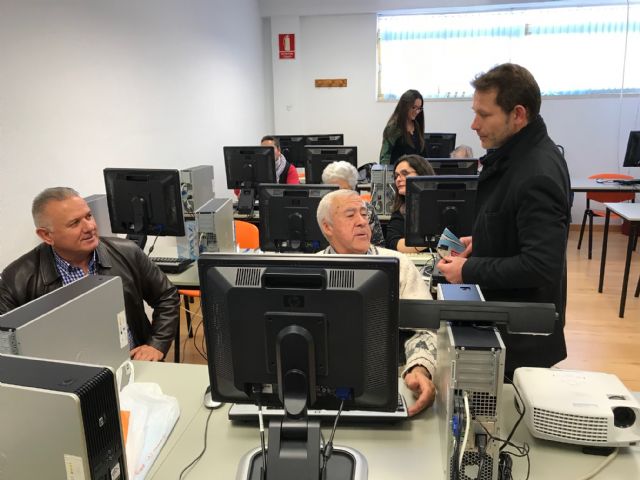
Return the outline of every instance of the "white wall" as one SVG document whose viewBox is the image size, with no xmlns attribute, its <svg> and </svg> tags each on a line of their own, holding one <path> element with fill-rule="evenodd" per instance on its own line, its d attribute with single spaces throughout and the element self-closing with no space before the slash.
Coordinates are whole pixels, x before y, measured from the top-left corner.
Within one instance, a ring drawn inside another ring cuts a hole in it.
<svg viewBox="0 0 640 480">
<path fill-rule="evenodd" d="M 287 33 L 286 28 L 291 25 L 300 25 L 296 40 L 299 46 L 295 63 L 277 59 L 277 48 L 273 51 L 274 79 L 274 113 L 276 133 L 283 134 L 340 132 L 345 134 L 345 143 L 358 145 L 359 164 L 378 160 L 382 131 L 395 106 L 393 102 L 377 102 L 375 93 L 376 57 L 376 14 L 272 17 L 272 34 Z M 640 172 L 621 168 L 629 130 L 640 129 L 640 97 L 632 96 L 623 100 L 618 97 L 544 98 L 541 111 L 553 139 L 564 146 L 571 176 L 584 177 L 594 173 L 620 171 L 638 176 Z M 470 100 L 426 101 L 425 114 L 427 131 L 457 132 L 457 142 L 472 146 L 476 155 L 484 154 L 474 132 L 469 128 L 472 117 Z M 348 88 L 314 88 L 315 78 L 348 78 Z M 584 208 L 584 194 L 575 194 L 573 222 L 580 222 Z M 279 95 L 288 97 L 286 103 L 278 101 Z"/>
<path fill-rule="evenodd" d="M 30 200 L 44 188 L 56 185 L 73 186 L 83 195 L 104 192 L 102 168 L 120 166 L 180 169 L 201 164 L 214 164 L 217 194 L 227 195 L 222 154 L 223 144 L 252 144 L 273 127 L 270 94 L 265 94 L 265 76 L 270 77 L 270 66 L 264 66 L 265 51 L 263 25 L 256 0 L 116 0 L 0 0 L 0 268 L 37 243 L 30 215 Z"/>
</svg>

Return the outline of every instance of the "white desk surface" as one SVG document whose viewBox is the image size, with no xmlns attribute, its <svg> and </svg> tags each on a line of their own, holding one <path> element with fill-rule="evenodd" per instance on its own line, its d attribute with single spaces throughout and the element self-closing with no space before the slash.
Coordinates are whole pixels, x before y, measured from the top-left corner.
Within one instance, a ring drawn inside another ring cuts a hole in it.
<svg viewBox="0 0 640 480">
<path fill-rule="evenodd" d="M 397 424 L 385 426 L 339 426 L 335 438 L 336 445 L 345 445 L 359 450 L 368 460 L 370 480 L 407 479 L 443 479 L 438 421 L 433 408 L 412 419 Z M 206 419 L 209 411 L 202 405 L 203 394 L 208 382 L 207 367 L 203 365 L 139 362 L 135 362 L 137 381 L 158 382 L 165 393 L 177 397 L 180 404 L 181 415 L 172 433 L 147 478 L 156 480 L 177 479 L 181 470 L 201 452 Z M 232 424 L 227 418 L 228 404 L 219 409 L 214 410 L 209 423 L 207 452 L 186 478 L 190 480 L 209 479 L 234 479 L 240 457 L 260 444 L 257 427 Z M 590 472 L 602 462 L 605 458 L 581 454 L 580 447 L 535 439 L 530 435 L 522 421 L 513 438 L 518 442 L 526 441 L 531 447 L 531 480 L 566 479 L 577 479 Z M 621 448 L 617 458 L 594 479 L 621 480 L 640 478 L 640 446 Z M 507 386 L 504 394 L 505 423 L 510 428 L 515 421 L 512 387 Z M 526 460 L 514 459 L 514 478 L 525 478 Z M 322 428 L 326 437 L 329 430 Z M 509 430 L 503 427 L 503 435 Z"/>
<path fill-rule="evenodd" d="M 611 192 L 622 191 L 636 191 L 640 192 L 640 185 L 622 185 L 612 182 L 599 182 L 595 179 L 583 178 L 570 178 L 571 186 L 571 190 L 575 192 L 607 191 Z"/>
<path fill-rule="evenodd" d="M 605 203 L 606 208 L 617 214 L 627 220 L 633 222 L 640 222 L 640 203 L 617 202 L 619 203 Z"/>
</svg>

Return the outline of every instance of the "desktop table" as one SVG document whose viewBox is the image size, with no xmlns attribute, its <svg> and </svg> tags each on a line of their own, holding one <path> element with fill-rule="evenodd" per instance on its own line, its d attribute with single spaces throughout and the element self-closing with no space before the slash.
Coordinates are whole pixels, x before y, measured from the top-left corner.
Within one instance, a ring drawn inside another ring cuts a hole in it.
<svg viewBox="0 0 640 480">
<path fill-rule="evenodd" d="M 615 213 L 630 223 L 630 227 L 622 288 L 619 312 L 619 317 L 623 319 L 627 293 L 628 281 L 631 259 L 634 245 L 640 223 L 640 204 L 634 203 L 605 203 L 606 210 L 600 272 L 598 292 L 602 294 L 603 288 L 606 258 L 608 233 L 611 211 Z M 637 297 L 640 295 L 640 278 L 634 296 Z"/>
<path fill-rule="evenodd" d="M 368 462 L 370 480 L 383 480 L 403 478 L 444 479 L 438 419 L 433 408 L 406 421 L 390 425 L 377 425 L 339 426 L 335 436 L 336 444 L 352 447 L 364 454 Z M 165 394 L 177 397 L 181 410 L 180 418 L 146 478 L 156 480 L 177 479 L 180 473 L 203 449 L 205 424 L 209 412 L 201 403 L 208 380 L 207 366 L 199 365 L 141 362 L 135 361 L 136 381 L 157 382 Z M 208 427 L 207 449 L 199 463 L 191 469 L 185 480 L 234 479 L 239 460 L 248 451 L 259 445 L 258 429 L 254 426 L 233 424 L 227 418 L 228 404 L 212 412 Z M 518 427 L 514 436 L 516 442 L 527 442 L 531 448 L 531 480 L 559 478 L 578 478 L 594 469 L 605 458 L 581 454 L 580 447 L 535 439 L 530 436 L 523 421 Z M 621 448 L 618 455 L 599 477 L 609 480 L 626 480 L 640 477 L 640 446 Z M 503 401 L 505 424 L 510 428 L 516 422 L 512 386 L 506 386 Z M 525 478 L 526 460 L 514 459 L 514 478 Z M 330 430 L 323 428 L 326 439 Z M 503 437 L 509 432 L 503 426 Z"/>
<path fill-rule="evenodd" d="M 631 191 L 640 192 L 640 184 L 632 185 L 623 185 L 607 180 L 606 181 L 586 178 L 570 178 L 571 186 L 571 190 L 574 192 L 627 192 Z"/>
</svg>

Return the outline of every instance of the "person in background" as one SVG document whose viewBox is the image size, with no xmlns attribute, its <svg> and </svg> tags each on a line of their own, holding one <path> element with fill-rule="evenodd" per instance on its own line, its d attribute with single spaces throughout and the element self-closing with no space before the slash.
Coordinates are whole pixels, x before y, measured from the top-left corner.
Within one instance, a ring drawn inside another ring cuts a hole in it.
<svg viewBox="0 0 640 480">
<path fill-rule="evenodd" d="M 423 107 L 423 96 L 416 90 L 407 90 L 401 97 L 383 132 L 383 139 L 379 159 L 379 164 L 395 164 L 399 157 L 412 153 L 426 158 L 426 147 L 424 135 L 425 131 L 425 125 Z"/>
<path fill-rule="evenodd" d="M 280 184 L 299 184 L 300 182 L 299 176 L 294 165 L 288 162 L 280 150 L 280 144 L 278 140 L 275 136 L 267 135 L 261 139 L 261 146 L 270 146 L 274 148 L 276 161 L 276 182 Z"/>
<path fill-rule="evenodd" d="M 358 173 L 357 169 L 350 163 L 345 161 L 336 161 L 326 166 L 322 174 L 322 182 L 325 184 L 333 184 L 338 185 L 341 189 L 356 190 L 357 185 Z M 369 220 L 369 224 L 372 233 L 371 242 L 373 245 L 382 246 L 386 245 L 382 229 L 377 215 L 371 203 L 364 202 L 368 210 Z"/>
<path fill-rule="evenodd" d="M 164 358 L 174 338 L 179 323 L 180 303 L 177 289 L 135 243 L 127 239 L 99 237 L 95 220 L 86 202 L 75 190 L 65 187 L 54 187 L 45 190 L 35 197 L 32 206 L 32 214 L 38 236 L 42 243 L 7 266 L 0 277 L 0 315 L 7 312 L 56 289 L 89 275 L 119 276 L 122 281 L 126 316 L 129 332 L 129 346 L 131 359 L 157 361 Z M 153 310 L 153 322 L 148 321 L 143 302 L 147 303 Z"/>
<path fill-rule="evenodd" d="M 405 245 L 405 208 L 406 178 L 414 176 L 428 176 L 435 175 L 433 168 L 426 159 L 417 155 L 406 155 L 398 159 L 394 169 L 394 177 L 396 190 L 391 217 L 387 226 L 386 235 L 386 244 L 387 248 L 401 252 L 408 253 L 416 253 L 424 250 L 427 247 L 409 247 Z"/>
<path fill-rule="evenodd" d="M 317 221 L 325 237 L 329 243 L 329 247 L 317 254 L 362 254 L 392 256 L 399 259 L 399 299 L 432 299 L 431 295 L 418 270 L 413 263 L 401 253 L 371 245 L 371 231 L 368 227 L 368 211 L 364 202 L 354 190 L 342 189 L 328 193 L 322 197 L 317 210 Z M 416 397 L 416 401 L 408 410 L 409 415 L 413 415 L 430 406 L 435 398 L 435 387 L 432 381 L 432 374 L 435 373 L 437 340 L 433 330 L 418 330 L 404 344 L 405 353 L 407 360 L 402 375 L 406 384 Z"/>
<path fill-rule="evenodd" d="M 549 137 L 545 123 L 540 115 L 541 97 L 540 89 L 533 75 L 522 66 L 508 63 L 499 65 L 480 75 L 471 84 L 475 89 L 472 108 L 475 114 L 471 127 L 478 135 L 482 145 L 489 152 L 483 158 L 483 169 L 478 181 L 475 209 L 476 215 L 471 237 L 460 238 L 467 248 L 460 256 L 443 258 L 437 266 L 449 282 L 478 284 L 486 300 L 491 301 L 554 303 L 559 317 L 553 333 L 548 336 L 512 335 L 499 326 L 506 348 L 505 376 L 511 379 L 515 369 L 521 366 L 550 367 L 565 358 L 567 353 L 563 329 L 566 304 L 566 250 L 570 219 L 570 179 L 566 161 L 553 140 Z"/>
<path fill-rule="evenodd" d="M 450 157 L 453 158 L 461 158 L 459 159 L 473 158 L 473 152 L 472 148 L 466 145 L 459 145 L 450 153 Z"/>
</svg>

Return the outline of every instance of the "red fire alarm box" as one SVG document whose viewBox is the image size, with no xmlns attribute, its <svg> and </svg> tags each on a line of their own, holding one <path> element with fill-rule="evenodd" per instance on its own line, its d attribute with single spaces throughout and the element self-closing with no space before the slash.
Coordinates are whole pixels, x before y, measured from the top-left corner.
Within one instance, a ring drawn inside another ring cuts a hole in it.
<svg viewBox="0 0 640 480">
<path fill-rule="evenodd" d="M 295 59 L 295 34 L 291 33 L 287 33 L 285 34 L 279 34 L 279 59 Z"/>
</svg>

